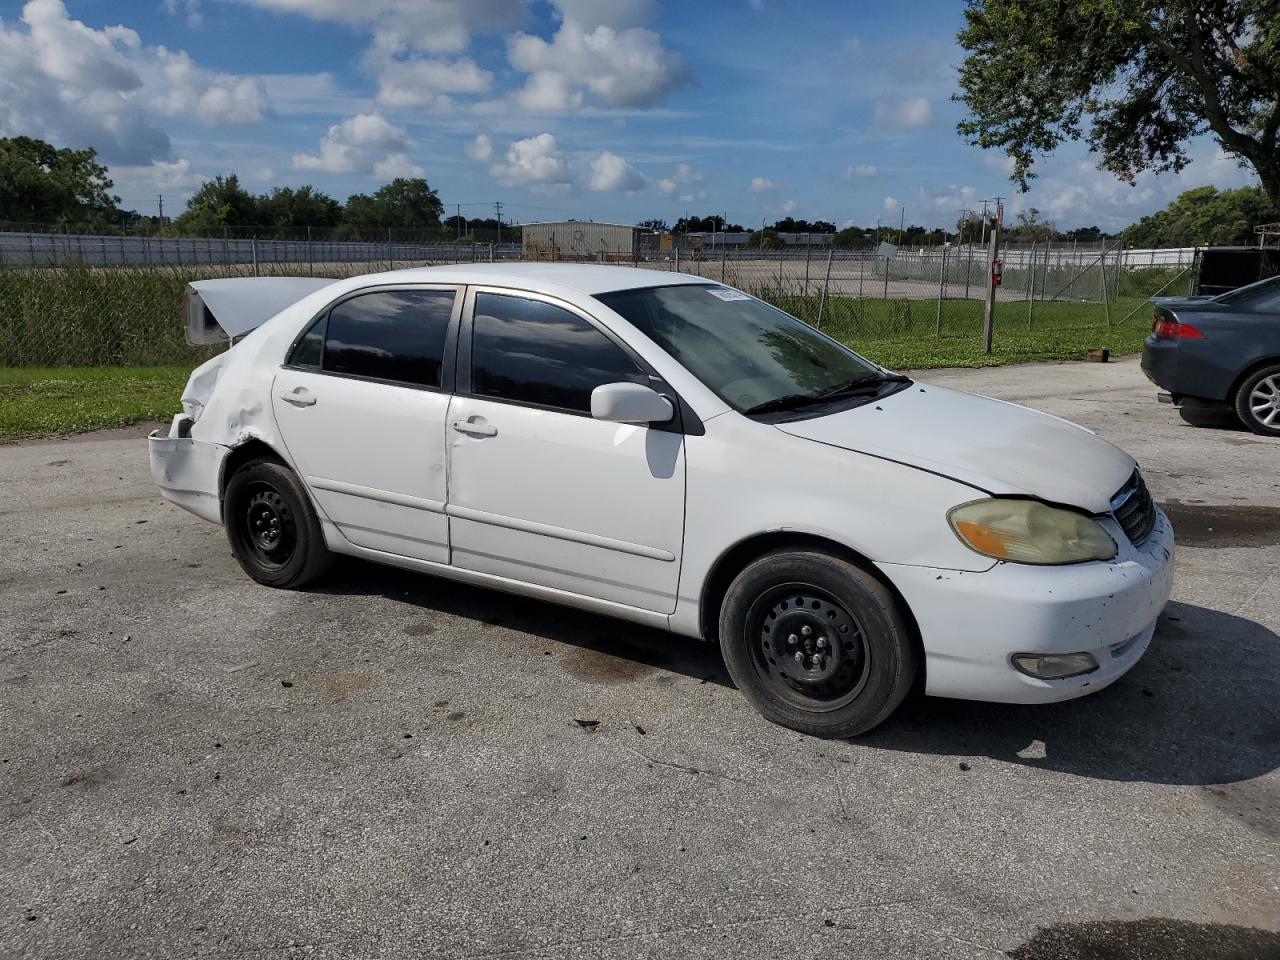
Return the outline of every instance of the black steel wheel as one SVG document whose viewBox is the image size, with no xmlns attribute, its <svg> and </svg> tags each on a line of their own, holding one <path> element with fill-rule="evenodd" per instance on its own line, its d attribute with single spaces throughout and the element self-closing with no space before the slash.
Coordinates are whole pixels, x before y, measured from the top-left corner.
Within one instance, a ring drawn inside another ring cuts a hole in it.
<svg viewBox="0 0 1280 960">
<path fill-rule="evenodd" d="M 330 566 L 332 557 L 324 542 L 318 518 L 306 492 L 296 475 L 281 463 L 260 458 L 247 463 L 238 469 L 228 482 L 223 500 L 223 518 L 232 550 L 242 568 L 256 581 L 274 587 L 297 588 L 319 576 Z"/>
<path fill-rule="evenodd" d="M 873 575 L 842 558 L 811 551 L 782 551 L 763 556 L 747 566 L 731 584 L 721 606 L 719 626 L 722 651 L 734 683 L 766 718 L 801 732 L 826 737 L 847 737 L 866 732 L 884 721 L 906 696 L 917 673 L 919 659 L 915 639 L 893 593 Z"/>
</svg>

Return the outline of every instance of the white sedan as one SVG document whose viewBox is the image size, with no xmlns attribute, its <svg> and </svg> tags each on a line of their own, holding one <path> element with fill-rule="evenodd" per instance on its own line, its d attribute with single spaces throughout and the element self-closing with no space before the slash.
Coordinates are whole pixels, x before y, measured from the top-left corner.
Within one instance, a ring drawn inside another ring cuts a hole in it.
<svg viewBox="0 0 1280 960">
<path fill-rule="evenodd" d="M 523 263 L 413 269 L 335 281 L 248 277 L 193 283 L 185 303 L 191 340 L 230 336 L 236 345 L 194 371 L 168 433 L 149 438 L 152 473 L 166 498 L 223 526 L 244 572 L 269 587 L 301 588 L 339 553 L 580 607 L 719 643 L 735 684 L 766 718 L 813 735 L 850 737 L 881 724 L 917 683 L 930 695 L 1016 703 L 1059 701 L 1100 690 L 1128 671 L 1145 652 L 1171 590 L 1173 533 L 1128 455 L 1081 427 L 1019 406 L 935 387 L 886 371 L 800 321 L 734 288 L 693 276 L 597 265 Z"/>
</svg>

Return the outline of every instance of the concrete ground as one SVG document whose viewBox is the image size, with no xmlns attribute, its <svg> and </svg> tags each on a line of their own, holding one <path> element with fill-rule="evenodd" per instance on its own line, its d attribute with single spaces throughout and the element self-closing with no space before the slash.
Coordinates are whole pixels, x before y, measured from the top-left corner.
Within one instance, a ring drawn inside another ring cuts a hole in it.
<svg viewBox="0 0 1280 960">
<path fill-rule="evenodd" d="M 1280 445 L 1236 430 L 1191 428 L 1157 403 L 1134 362 L 928 372 L 926 379 L 1018 401 L 1080 421 L 1135 453 L 1180 532 L 1176 594 L 1146 658 L 1118 685 L 1082 701 L 1042 708 L 914 699 L 876 733 L 854 742 L 820 742 L 765 723 L 728 683 L 716 649 L 601 618 L 359 563 L 345 563 L 315 591 L 285 594 L 253 585 L 232 561 L 221 530 L 162 502 L 150 482 L 141 430 L 0 448 L 0 802 L 0 957 L 201 957 L 448 958 L 790 957 L 1277 957 L 1280 939 Z"/>
</svg>

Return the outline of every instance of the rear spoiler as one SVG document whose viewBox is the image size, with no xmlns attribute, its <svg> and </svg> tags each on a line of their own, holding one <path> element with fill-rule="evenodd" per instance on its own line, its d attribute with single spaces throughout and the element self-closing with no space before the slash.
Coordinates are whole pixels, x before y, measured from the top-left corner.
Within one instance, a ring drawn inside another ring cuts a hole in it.
<svg viewBox="0 0 1280 960">
<path fill-rule="evenodd" d="M 194 345 L 213 344 L 241 337 L 308 295 L 334 282 L 331 278 L 290 277 L 241 277 L 196 281 L 188 284 L 184 293 L 182 310 L 187 342 Z"/>
</svg>

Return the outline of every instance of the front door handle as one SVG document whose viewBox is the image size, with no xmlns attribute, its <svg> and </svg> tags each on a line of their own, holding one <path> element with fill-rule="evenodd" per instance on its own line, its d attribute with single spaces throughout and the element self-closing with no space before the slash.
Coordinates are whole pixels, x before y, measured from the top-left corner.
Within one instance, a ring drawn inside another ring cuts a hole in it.
<svg viewBox="0 0 1280 960">
<path fill-rule="evenodd" d="M 317 401 L 315 397 L 305 387 L 296 387 L 293 391 L 281 393 L 280 398 L 286 402 L 298 407 L 307 407 L 315 405 Z"/>
<path fill-rule="evenodd" d="M 477 437 L 489 437 L 496 436 L 497 430 L 482 417 L 475 416 L 465 420 L 454 420 L 452 426 L 455 431 Z"/>
</svg>

